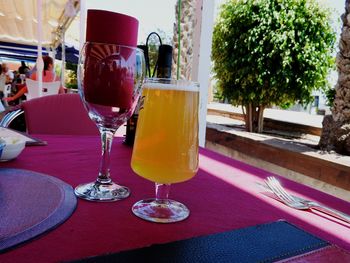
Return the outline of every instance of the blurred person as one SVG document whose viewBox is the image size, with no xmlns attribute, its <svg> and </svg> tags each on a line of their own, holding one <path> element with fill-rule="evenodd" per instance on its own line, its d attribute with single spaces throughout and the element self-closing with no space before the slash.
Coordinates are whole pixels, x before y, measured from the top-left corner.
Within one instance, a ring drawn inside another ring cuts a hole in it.
<svg viewBox="0 0 350 263">
<path fill-rule="evenodd" d="M 8 65 L 5 63 L 3 63 L 2 66 L 2 73 L 0 74 L 4 75 L 6 79 L 5 84 L 11 84 L 14 78 L 14 75 L 12 71 L 10 71 Z"/>
<path fill-rule="evenodd" d="M 54 64 L 53 59 L 49 56 L 44 56 L 43 58 L 44 66 L 42 74 L 43 74 L 42 79 L 43 82 L 50 82 L 57 81 L 61 80 L 56 76 L 56 74 L 54 70 Z M 30 78 L 33 80 L 37 80 L 37 71 L 36 71 L 32 73 Z"/>
<path fill-rule="evenodd" d="M 33 74 L 34 73 L 37 71 L 37 68 L 35 63 L 34 67 L 30 68 L 31 69 L 27 72 L 26 77 L 30 78 Z"/>
<path fill-rule="evenodd" d="M 18 73 L 21 74 L 26 74 L 28 73 L 30 69 L 29 68 L 25 63 L 25 61 L 21 61 L 21 65 L 18 69 Z"/>
<path fill-rule="evenodd" d="M 44 56 L 43 59 L 44 64 L 44 68 L 42 74 L 43 74 L 42 79 L 43 82 L 49 82 L 60 81 L 59 77 L 55 75 L 54 69 L 54 65 L 53 60 L 52 58 L 48 56 Z M 26 86 L 25 86 L 17 92 L 14 96 L 5 98 L 3 99 L 9 102 L 15 100 L 19 98 L 23 95 L 28 92 L 28 90 Z M 29 77 L 33 80 L 37 80 L 37 73 L 36 71 Z M 58 93 L 65 93 L 65 88 L 61 85 Z"/>
</svg>

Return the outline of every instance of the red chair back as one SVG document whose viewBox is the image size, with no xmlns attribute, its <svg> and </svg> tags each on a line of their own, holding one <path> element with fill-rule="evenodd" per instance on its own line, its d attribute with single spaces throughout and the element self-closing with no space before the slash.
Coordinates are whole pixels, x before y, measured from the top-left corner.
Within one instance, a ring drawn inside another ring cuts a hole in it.
<svg viewBox="0 0 350 263">
<path fill-rule="evenodd" d="M 50 95 L 30 100 L 23 103 L 22 106 L 25 116 L 27 131 L 30 134 L 50 134 L 73 135 L 99 135 L 98 129 L 92 120 L 88 117 L 88 113 L 84 107 L 78 94 L 58 94 L 56 95 Z"/>
</svg>

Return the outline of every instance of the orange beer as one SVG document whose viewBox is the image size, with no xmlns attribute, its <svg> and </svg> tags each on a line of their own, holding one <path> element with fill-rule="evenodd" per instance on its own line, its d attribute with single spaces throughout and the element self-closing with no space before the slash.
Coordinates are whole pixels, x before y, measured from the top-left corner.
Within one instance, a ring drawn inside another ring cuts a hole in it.
<svg viewBox="0 0 350 263">
<path fill-rule="evenodd" d="M 143 104 L 139 112 L 136 134 L 131 163 L 132 169 L 139 175 L 154 182 L 162 184 L 168 184 L 182 182 L 188 180 L 194 176 L 198 169 L 198 116 L 199 88 L 196 84 L 184 81 L 179 84 L 145 83 L 143 90 Z"/>
</svg>

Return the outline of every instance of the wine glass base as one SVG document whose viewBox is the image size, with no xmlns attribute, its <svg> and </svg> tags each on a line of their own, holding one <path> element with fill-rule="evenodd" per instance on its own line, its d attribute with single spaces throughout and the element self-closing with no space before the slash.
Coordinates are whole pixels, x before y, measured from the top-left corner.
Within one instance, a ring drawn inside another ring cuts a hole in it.
<svg viewBox="0 0 350 263">
<path fill-rule="evenodd" d="M 190 212 L 186 206 L 179 202 L 173 200 L 165 199 L 157 199 L 153 198 L 151 199 L 141 200 L 134 204 L 132 208 L 132 212 L 137 216 L 145 220 L 153 222 L 162 223 L 171 223 L 181 221 L 185 219 L 189 216 Z"/>
<path fill-rule="evenodd" d="M 93 201 L 108 202 L 121 200 L 126 198 L 130 195 L 130 191 L 127 187 L 118 185 L 118 184 L 112 182 L 107 184 L 103 184 L 96 182 L 84 184 L 78 185 L 75 189 L 75 193 L 78 197 L 86 200 Z"/>
</svg>

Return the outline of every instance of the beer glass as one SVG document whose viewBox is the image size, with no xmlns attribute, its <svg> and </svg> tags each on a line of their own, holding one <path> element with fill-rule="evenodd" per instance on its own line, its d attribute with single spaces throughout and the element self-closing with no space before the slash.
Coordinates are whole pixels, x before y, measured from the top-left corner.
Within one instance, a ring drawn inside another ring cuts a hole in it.
<svg viewBox="0 0 350 263">
<path fill-rule="evenodd" d="M 196 173 L 198 169 L 198 125 L 199 84 L 184 80 L 159 79 L 154 78 L 145 80 L 143 88 L 142 98 L 140 106 L 139 115 L 131 163 L 132 170 L 140 176 L 156 183 L 156 194 L 155 198 L 142 200 L 136 203 L 132 208 L 133 213 L 137 216 L 143 219 L 154 222 L 165 223 L 175 222 L 183 220 L 189 216 L 189 209 L 181 203 L 168 198 L 170 188 L 170 184 L 183 182 L 192 178 Z"/>
</svg>

